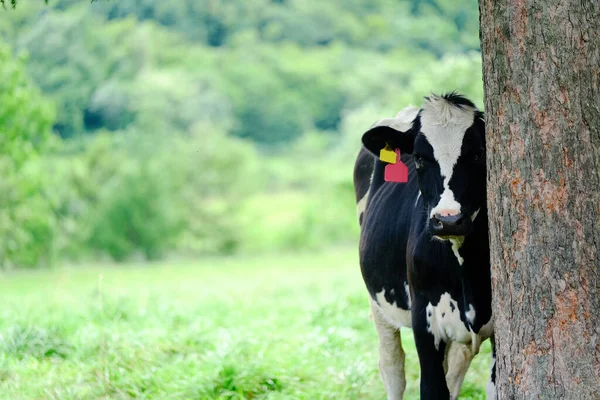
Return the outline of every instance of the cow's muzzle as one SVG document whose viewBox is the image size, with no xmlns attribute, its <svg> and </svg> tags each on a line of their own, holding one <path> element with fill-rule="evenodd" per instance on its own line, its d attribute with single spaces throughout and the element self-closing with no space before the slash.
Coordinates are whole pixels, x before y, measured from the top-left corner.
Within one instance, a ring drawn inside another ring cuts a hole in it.
<svg viewBox="0 0 600 400">
<path fill-rule="evenodd" d="M 444 238 L 450 236 L 464 236 L 471 232 L 473 225 L 472 219 L 466 214 L 459 213 L 454 215 L 447 215 L 443 216 L 440 214 L 435 214 L 430 220 L 430 224 L 433 235 Z"/>
</svg>

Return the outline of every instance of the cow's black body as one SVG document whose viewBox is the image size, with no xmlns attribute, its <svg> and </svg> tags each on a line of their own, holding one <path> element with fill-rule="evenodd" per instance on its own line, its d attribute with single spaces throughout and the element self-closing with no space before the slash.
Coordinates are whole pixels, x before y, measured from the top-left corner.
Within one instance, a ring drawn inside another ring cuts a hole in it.
<svg viewBox="0 0 600 400">
<path fill-rule="evenodd" d="M 355 170 L 355 184 L 357 201 L 366 201 L 364 210 L 359 210 L 359 219 L 361 223 L 360 260 L 362 275 L 373 302 L 372 308 L 383 315 L 382 324 L 388 323 L 393 330 L 403 326 L 412 326 L 421 366 L 421 398 L 449 399 L 450 395 L 443 368 L 446 345 L 454 341 L 468 346 L 474 355 L 478 351 L 480 342 L 492 336 L 491 290 L 487 215 L 485 196 L 485 167 L 475 155 L 472 161 L 464 161 L 473 152 L 470 147 L 481 146 L 479 136 L 483 140 L 483 122 L 481 113 L 473 111 L 473 124 L 465 137 L 460 156 L 452 169 L 457 173 L 443 185 L 461 199 L 462 211 L 472 219 L 472 227 L 467 235 L 449 240 L 435 236 L 431 230 L 430 214 L 443 190 L 438 179 L 428 179 L 440 170 L 441 162 L 436 165 L 432 155 L 427 153 L 432 147 L 419 136 L 421 112 L 416 118 L 411 128 L 416 139 L 414 149 L 421 152 L 423 157 L 431 160 L 425 176 L 422 159 L 420 176 L 415 167 L 412 144 L 397 143 L 404 149 L 401 160 L 409 167 L 409 179 L 407 183 L 385 182 L 383 178 L 385 163 L 363 148 L 357 159 Z M 389 388 L 394 385 L 386 382 L 389 399 L 402 398 L 403 388 L 399 395 Z M 465 101 L 460 96 L 437 98 L 450 102 L 450 106 L 461 107 L 452 100 Z M 403 317 L 400 310 L 410 310 L 410 319 Z M 365 187 L 369 181 L 367 194 Z"/>
<path fill-rule="evenodd" d="M 371 157 L 370 163 L 374 163 L 373 177 L 370 187 L 368 200 L 361 227 L 360 250 L 360 261 L 363 278 L 372 297 L 385 290 L 385 298 L 391 304 L 396 303 L 400 308 L 409 310 L 410 297 L 405 289 L 407 282 L 407 264 L 408 240 L 411 226 L 417 226 L 413 221 L 422 217 L 416 213 L 414 207 L 419 191 L 412 156 L 403 155 L 401 159 L 409 168 L 409 182 L 405 184 L 392 183 L 383 181 L 383 173 L 384 163 Z"/>
</svg>

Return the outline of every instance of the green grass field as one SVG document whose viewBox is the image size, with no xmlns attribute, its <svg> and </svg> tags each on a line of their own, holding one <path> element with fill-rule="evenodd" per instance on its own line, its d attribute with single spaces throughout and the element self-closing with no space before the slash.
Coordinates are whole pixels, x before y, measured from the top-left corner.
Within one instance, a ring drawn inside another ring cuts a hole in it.
<svg viewBox="0 0 600 400">
<path fill-rule="evenodd" d="M 320 253 L 290 254 L 120 266 L 96 265 L 75 268 L 63 267 L 54 270 L 10 273 L 0 277 L 0 397 L 8 399 L 297 399 L 385 399 L 385 394 L 377 370 L 377 337 L 368 314 L 368 299 L 360 276 L 355 248 L 342 248 Z M 483 398 L 489 370 L 489 346 L 486 342 L 467 376 L 461 398 Z M 403 336 L 407 357 L 407 399 L 418 398 L 418 362 L 410 331 L 405 329 Z"/>
</svg>

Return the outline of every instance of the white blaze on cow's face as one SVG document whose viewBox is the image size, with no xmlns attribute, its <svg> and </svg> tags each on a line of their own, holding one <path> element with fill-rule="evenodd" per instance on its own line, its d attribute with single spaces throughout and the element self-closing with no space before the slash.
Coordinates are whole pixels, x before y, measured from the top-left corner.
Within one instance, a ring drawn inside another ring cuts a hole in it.
<svg viewBox="0 0 600 400">
<path fill-rule="evenodd" d="M 439 213 L 443 216 L 459 214 L 462 206 L 456 201 L 453 191 L 448 187 L 455 166 L 461 153 L 463 141 L 466 132 L 473 123 L 475 109 L 468 106 L 458 107 L 443 99 L 437 97 L 424 103 L 421 115 L 421 131 L 433 149 L 433 157 L 437 161 L 443 181 L 443 191 L 437 204 L 430 212 L 430 218 Z"/>
<path fill-rule="evenodd" d="M 415 140 L 414 154 L 421 188 L 431 221 L 435 236 L 443 237 L 460 236 L 469 232 L 472 218 L 482 204 L 480 199 L 485 199 L 485 178 L 484 127 L 481 115 L 471 102 L 459 97 L 433 95 L 426 99 L 419 115 L 419 132 Z"/>
</svg>

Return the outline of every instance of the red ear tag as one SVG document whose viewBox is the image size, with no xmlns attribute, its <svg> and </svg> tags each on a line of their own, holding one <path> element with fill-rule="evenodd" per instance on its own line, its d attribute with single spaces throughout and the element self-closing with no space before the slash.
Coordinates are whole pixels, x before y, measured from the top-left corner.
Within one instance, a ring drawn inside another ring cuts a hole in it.
<svg viewBox="0 0 600 400">
<path fill-rule="evenodd" d="M 393 182 L 404 183 L 408 182 L 408 168 L 400 159 L 400 149 L 395 149 L 397 163 L 391 164 L 386 165 L 384 172 L 384 180 L 388 182 Z"/>
</svg>

